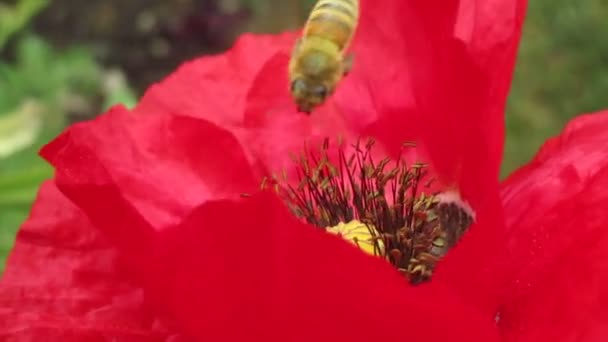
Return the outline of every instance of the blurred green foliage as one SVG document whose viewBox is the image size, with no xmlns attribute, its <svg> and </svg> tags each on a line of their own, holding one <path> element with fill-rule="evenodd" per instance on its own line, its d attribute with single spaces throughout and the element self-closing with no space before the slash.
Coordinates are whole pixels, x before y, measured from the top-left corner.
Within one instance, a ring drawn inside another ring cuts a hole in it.
<svg viewBox="0 0 608 342">
<path fill-rule="evenodd" d="M 596 111 L 608 107 L 608 41 L 605 37 L 605 33 L 608 28 L 608 2 L 601 0 L 587 0 L 583 2 L 564 0 L 529 1 L 529 8 L 507 110 L 507 135 L 503 168 L 503 176 L 529 160 L 546 139 L 558 133 L 567 121 L 576 115 Z"/>
<path fill-rule="evenodd" d="M 52 48 L 44 39 L 29 32 L 23 18 L 30 18 L 45 2 L 25 0 L 17 3 L 11 11 L 4 4 L 0 9 L 0 46 L 11 36 L 11 54 L 4 54 L 0 64 L 0 272 L 4 265 L 6 256 L 13 243 L 16 230 L 26 217 L 41 182 L 52 176 L 52 168 L 37 155 L 40 147 L 58 134 L 73 117 L 93 111 L 100 111 L 117 102 L 130 106 L 136 102 L 135 96 L 124 80 L 111 71 L 105 71 L 95 60 L 90 52 L 77 46 L 61 49 Z M 3 16 L 13 17 L 8 21 L 4 21 Z"/>
<path fill-rule="evenodd" d="M 41 181 L 52 176 L 52 169 L 38 157 L 37 152 L 41 145 L 59 132 L 66 122 L 66 111 L 70 105 L 70 101 L 75 102 L 78 97 L 91 92 L 98 82 L 100 70 L 87 53 L 76 49 L 59 53 L 53 50 L 41 39 L 27 34 L 16 43 L 14 63 L 0 61 L 0 265 L 5 264 L 3 259 L 12 243 L 15 231 L 27 213 Z"/>
<path fill-rule="evenodd" d="M 79 4 L 71 1 L 16 0 L 10 5 L 0 2 L 0 125 L 0 271 L 14 238 L 15 231 L 26 216 L 41 181 L 52 176 L 52 169 L 37 156 L 38 149 L 53 137 L 69 122 L 87 118 L 119 102 L 129 107 L 135 104 L 136 96 L 130 85 L 137 84 L 137 90 L 148 85 L 151 78 L 144 73 L 165 74 L 174 68 L 173 62 L 189 58 L 194 53 L 210 52 L 225 43 L 226 31 L 235 28 L 256 32 L 277 32 L 299 27 L 315 0 L 210 0 L 169 2 L 155 1 L 151 4 L 143 0 L 129 2 L 102 0 Z M 540 0 L 529 2 L 529 9 L 507 111 L 507 136 L 503 169 L 503 177 L 530 159 L 547 138 L 558 133 L 566 121 L 578 114 L 608 107 L 604 97 L 608 90 L 608 44 L 602 33 L 608 28 L 608 3 L 604 0 L 588 0 L 584 2 L 565 0 Z M 241 15 L 230 15 L 244 8 L 251 9 L 252 14 L 244 27 L 239 26 Z M 185 25 L 176 22 L 183 12 L 194 14 Z M 128 83 L 121 70 L 109 69 L 107 65 L 115 63 L 124 69 L 130 78 Z M 46 5 L 49 16 L 38 22 L 36 15 L 43 16 Z M 82 16 L 82 6 L 96 9 Z M 43 36 L 35 35 L 33 27 L 37 27 Z M 167 54 L 162 59 L 158 51 Z"/>
<path fill-rule="evenodd" d="M 56 114 L 61 117 L 63 113 L 52 113 L 65 107 L 69 96 L 91 94 L 98 88 L 100 80 L 100 71 L 96 63 L 85 50 L 74 48 L 62 52 L 53 51 L 45 41 L 38 37 L 29 35 L 24 37 L 19 41 L 15 50 L 14 63 L 0 63 L 0 104 L 0 112 L 5 112 L 18 106 L 24 98 L 32 98 L 50 107 L 52 114 Z"/>
<path fill-rule="evenodd" d="M 10 36 L 18 32 L 25 27 L 32 17 L 33 17 L 49 4 L 49 0 L 22 0 L 17 2 L 12 6 L 6 3 L 0 3 L 0 51 Z"/>
</svg>

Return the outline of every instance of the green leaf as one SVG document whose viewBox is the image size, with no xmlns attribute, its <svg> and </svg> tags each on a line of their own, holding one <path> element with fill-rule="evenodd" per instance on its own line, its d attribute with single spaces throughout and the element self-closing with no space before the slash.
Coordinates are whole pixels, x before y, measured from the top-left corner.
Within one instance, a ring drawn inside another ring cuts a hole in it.
<svg viewBox="0 0 608 342">
<path fill-rule="evenodd" d="M 135 106 L 137 102 L 137 98 L 134 91 L 129 86 L 123 74 L 117 70 L 109 70 L 104 75 L 103 89 L 106 96 L 103 103 L 103 109 L 104 111 L 117 104 L 121 104 L 126 107 L 131 108 Z"/>
<path fill-rule="evenodd" d="M 10 6 L 4 3 L 0 3 L 0 52 L 3 47 L 11 36 L 25 27 L 32 18 L 47 6 L 50 2 L 47 0 L 19 0 L 14 6 Z"/>
<path fill-rule="evenodd" d="M 37 161 L 39 162 L 32 163 L 31 167 L 13 171 L 0 172 L 0 192 L 4 194 L 13 191 L 39 185 L 43 180 L 51 178 L 54 170 L 51 167 L 41 160 Z"/>
<path fill-rule="evenodd" d="M 15 206 L 11 208 L 0 208 L 0 277 L 4 269 L 7 257 L 14 244 L 15 236 L 18 229 L 28 216 L 29 208 L 29 204 L 22 206 Z"/>
<path fill-rule="evenodd" d="M 34 144 L 42 129 L 42 121 L 41 114 L 44 108 L 36 100 L 25 100 L 22 104 L 16 111 L 0 116 L 0 160 L 1 160 L 17 152 Z"/>
</svg>

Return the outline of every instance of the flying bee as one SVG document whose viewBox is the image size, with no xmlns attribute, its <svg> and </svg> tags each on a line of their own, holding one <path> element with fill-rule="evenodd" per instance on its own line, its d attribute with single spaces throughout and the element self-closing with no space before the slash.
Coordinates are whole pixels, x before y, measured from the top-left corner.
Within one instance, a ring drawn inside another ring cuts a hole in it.
<svg viewBox="0 0 608 342">
<path fill-rule="evenodd" d="M 359 0 L 319 0 L 313 8 L 303 30 L 302 37 L 297 40 L 289 64 L 289 75 L 291 92 L 299 111 L 309 113 L 317 106 L 323 103 L 334 91 L 337 85 L 344 75 L 350 71 L 353 61 L 353 54 L 345 55 L 345 51 L 348 47 L 356 29 L 359 15 Z"/>
</svg>

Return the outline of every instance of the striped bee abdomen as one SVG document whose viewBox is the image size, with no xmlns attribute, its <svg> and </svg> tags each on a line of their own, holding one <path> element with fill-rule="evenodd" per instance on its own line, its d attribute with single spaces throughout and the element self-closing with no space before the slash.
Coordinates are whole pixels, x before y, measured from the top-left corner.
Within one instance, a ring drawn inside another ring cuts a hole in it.
<svg viewBox="0 0 608 342">
<path fill-rule="evenodd" d="M 329 40 L 338 46 L 339 50 L 344 50 L 349 44 L 357 25 L 359 12 L 359 0 L 319 0 L 312 10 L 304 29 L 304 37 L 309 37 L 314 36 Z"/>
</svg>

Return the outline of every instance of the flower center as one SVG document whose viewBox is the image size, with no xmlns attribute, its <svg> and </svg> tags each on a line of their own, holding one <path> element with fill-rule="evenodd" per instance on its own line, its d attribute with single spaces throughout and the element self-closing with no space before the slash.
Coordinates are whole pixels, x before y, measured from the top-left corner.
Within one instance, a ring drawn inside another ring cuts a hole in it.
<svg viewBox="0 0 608 342">
<path fill-rule="evenodd" d="M 271 184 L 296 216 L 331 233 L 339 235 L 367 253 L 383 258 L 393 265 L 414 285 L 429 280 L 438 262 L 458 241 L 474 221 L 475 213 L 455 192 L 430 191 L 433 180 L 424 164 L 420 163 L 408 164 L 403 157 L 391 162 L 388 158 L 376 162 L 372 154 L 374 141 L 369 139 L 364 146 L 359 142 L 352 146 L 352 154 L 347 157 L 346 150 L 342 145 L 338 147 L 337 163 L 329 162 L 329 143 L 327 139 L 318 153 L 305 152 L 297 161 L 298 185 L 292 185 L 284 177 L 274 177 L 264 182 L 263 188 Z M 404 149 L 413 148 L 413 144 L 404 144 Z"/>
<path fill-rule="evenodd" d="M 327 232 L 338 235 L 357 246 L 365 252 L 372 255 L 382 255 L 384 252 L 384 244 L 377 231 L 371 224 L 366 224 L 357 220 L 354 220 L 346 223 L 341 222 L 334 226 L 325 228 Z"/>
</svg>

